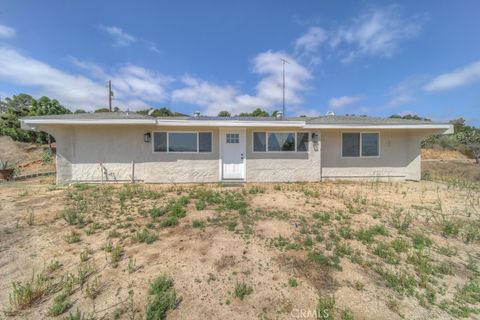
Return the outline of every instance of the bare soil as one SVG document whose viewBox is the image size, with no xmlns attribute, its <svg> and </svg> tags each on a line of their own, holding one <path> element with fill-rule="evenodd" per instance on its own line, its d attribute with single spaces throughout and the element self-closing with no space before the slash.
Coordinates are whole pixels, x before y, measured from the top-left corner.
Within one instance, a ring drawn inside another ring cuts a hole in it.
<svg viewBox="0 0 480 320">
<path fill-rule="evenodd" d="M 457 150 L 437 149 L 423 149 L 422 148 L 421 153 L 422 160 L 467 160 L 472 158 L 468 155 Z"/>
<path fill-rule="evenodd" d="M 0 160 L 7 161 L 15 168 L 18 174 L 34 173 L 39 172 L 48 172 L 55 171 L 55 159 L 54 155 L 50 163 L 44 163 L 42 156 L 44 152 L 48 149 L 48 145 L 42 145 L 26 143 L 14 141 L 9 137 L 0 135 Z"/>
<path fill-rule="evenodd" d="M 480 258 L 480 187 L 476 184 L 449 184 L 429 181 L 396 183 L 329 182 L 319 183 L 247 185 L 243 187 L 225 187 L 221 185 L 76 185 L 57 188 L 49 178 L 0 185 L 0 308 L 4 317 L 15 319 L 36 319 L 51 318 L 48 313 L 54 298 L 62 292 L 68 275 L 78 277 L 80 268 L 91 268 L 82 285 L 77 281 L 69 294 L 70 308 L 56 318 L 62 318 L 77 309 L 98 319 L 143 319 L 146 305 L 152 300 L 148 293 L 149 284 L 162 274 L 172 277 L 177 297 L 176 305 L 165 315 L 169 319 L 315 319 L 316 308 L 327 298 L 334 297 L 335 305 L 326 311 L 322 306 L 317 312 L 333 315 L 335 319 L 423 319 L 478 318 L 480 290 L 478 265 Z M 48 290 L 44 290 L 39 298 L 21 309 L 8 299 L 15 294 L 12 283 L 28 284 L 34 275 L 45 275 Z M 172 212 L 153 217 L 151 208 L 167 208 L 174 201 L 186 209 L 186 214 L 173 227 L 162 224 Z M 159 237 L 151 244 L 139 242 L 137 235 L 144 229 Z M 243 282 L 253 290 L 241 300 L 235 295 L 235 285 Z M 111 246 L 124 250 L 117 263 L 112 262 Z M 83 222 L 67 222 L 66 215 L 72 212 L 82 217 Z M 66 238 L 73 232 L 79 233 L 79 242 L 67 243 Z M 98 294 L 92 298 L 86 288 L 98 285 Z M 370 237 L 366 233 L 374 228 L 382 229 Z M 61 266 L 51 267 L 56 260 Z"/>
</svg>

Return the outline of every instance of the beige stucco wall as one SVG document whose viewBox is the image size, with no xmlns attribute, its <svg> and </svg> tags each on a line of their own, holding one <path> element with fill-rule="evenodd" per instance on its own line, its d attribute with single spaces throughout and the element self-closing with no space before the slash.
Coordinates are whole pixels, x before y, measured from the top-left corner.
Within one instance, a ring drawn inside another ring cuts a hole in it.
<svg viewBox="0 0 480 320">
<path fill-rule="evenodd" d="M 42 129 L 50 132 L 57 140 L 57 183 L 68 183 L 74 181 L 100 182 L 106 180 L 113 182 L 132 181 L 133 165 L 135 180 L 164 183 L 201 182 L 217 182 L 219 175 L 218 152 L 218 129 L 202 129 L 186 127 L 172 128 L 164 128 L 157 126 L 139 126 L 135 125 L 119 126 L 78 125 L 69 127 L 57 126 L 51 126 Z M 212 131 L 213 144 L 211 153 L 153 153 L 152 148 L 152 142 L 148 143 L 143 142 L 144 133 L 154 131 L 195 131 Z M 102 175 L 102 166 L 106 169 L 106 175 Z"/>
<path fill-rule="evenodd" d="M 426 133 L 418 130 L 406 130 L 392 129 L 390 130 L 355 130 L 355 132 L 379 132 L 380 138 L 380 153 L 379 157 L 360 158 L 342 158 L 341 153 L 341 133 L 349 130 L 322 130 L 322 179 L 359 179 L 370 178 L 384 180 L 420 180 L 421 174 L 420 142 Z"/>
<path fill-rule="evenodd" d="M 320 181 L 320 139 L 315 144 L 311 138 L 311 133 L 315 131 L 318 135 L 318 131 L 312 130 L 306 130 L 298 129 L 299 132 L 309 132 L 309 151 L 306 153 L 284 152 L 275 153 L 253 152 L 253 131 L 272 131 L 276 132 L 287 131 L 296 131 L 292 129 L 261 128 L 247 129 L 246 150 L 247 150 L 246 175 L 247 181 L 252 182 L 282 182 L 305 181 Z"/>
<path fill-rule="evenodd" d="M 93 125 L 59 126 L 60 125 L 37 128 L 52 133 L 57 142 L 57 183 L 67 183 L 76 181 L 99 182 L 103 180 L 119 182 L 132 180 L 132 160 L 134 164 L 134 178 L 141 181 L 162 183 L 203 182 L 216 182 L 220 180 L 219 144 L 219 128 L 168 127 L 131 125 L 125 126 L 111 125 L 107 126 Z M 253 131 L 295 131 L 294 129 L 246 128 L 246 181 L 253 182 L 321 181 L 323 179 L 363 179 L 367 178 L 397 180 L 419 180 L 421 176 L 420 161 L 420 141 L 427 132 L 418 130 L 380 130 L 380 156 L 376 158 L 341 158 L 341 130 L 297 130 L 310 132 L 309 149 L 308 153 L 253 153 Z M 144 133 L 153 131 L 211 131 L 213 135 L 212 153 L 152 153 L 152 143 L 143 142 Z M 313 131 L 319 135 L 318 143 L 311 140 Z M 106 175 L 102 176 L 102 164 L 106 170 Z"/>
</svg>

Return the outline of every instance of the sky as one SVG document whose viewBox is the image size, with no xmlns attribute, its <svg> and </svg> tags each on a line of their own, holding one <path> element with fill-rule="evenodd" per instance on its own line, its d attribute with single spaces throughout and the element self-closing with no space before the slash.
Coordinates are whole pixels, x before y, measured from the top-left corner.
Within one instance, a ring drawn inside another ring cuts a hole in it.
<svg viewBox="0 0 480 320">
<path fill-rule="evenodd" d="M 55 98 L 70 109 L 94 110 L 108 105 L 107 82 L 111 79 L 114 93 L 114 105 L 126 110 L 166 107 L 188 114 L 198 111 L 206 115 L 215 115 L 223 109 L 235 114 L 251 111 L 259 107 L 270 112 L 282 109 L 282 59 L 289 61 L 285 66 L 286 114 L 315 116 L 327 113 L 378 116 L 415 114 L 441 121 L 464 117 L 469 124 L 480 126 L 480 0 L 447 1 L 248 1 L 128 1 L 0 0 L 0 98 L 22 93 Z"/>
</svg>

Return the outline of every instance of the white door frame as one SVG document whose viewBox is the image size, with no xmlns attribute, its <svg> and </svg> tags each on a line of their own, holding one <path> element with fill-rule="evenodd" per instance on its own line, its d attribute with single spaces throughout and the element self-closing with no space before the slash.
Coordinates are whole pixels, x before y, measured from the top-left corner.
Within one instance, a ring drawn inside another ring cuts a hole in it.
<svg viewBox="0 0 480 320">
<path fill-rule="evenodd" d="M 243 153 L 243 178 L 238 180 L 245 181 L 246 181 L 246 159 L 247 159 L 246 155 L 247 136 L 247 132 L 246 128 L 219 128 L 219 140 L 218 138 L 219 146 L 219 181 L 223 181 L 224 180 L 223 175 L 223 149 L 222 151 L 223 140 L 226 133 L 230 131 L 241 131 L 243 135 L 244 140 L 242 153 Z"/>
</svg>

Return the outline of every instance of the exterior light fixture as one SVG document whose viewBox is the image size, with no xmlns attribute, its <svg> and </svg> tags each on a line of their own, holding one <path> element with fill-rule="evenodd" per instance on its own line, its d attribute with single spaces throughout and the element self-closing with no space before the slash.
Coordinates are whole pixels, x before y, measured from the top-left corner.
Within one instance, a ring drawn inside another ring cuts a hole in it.
<svg viewBox="0 0 480 320">
<path fill-rule="evenodd" d="M 148 143 L 149 142 L 151 141 L 151 134 L 152 133 L 148 132 L 144 134 L 144 142 Z"/>
</svg>

